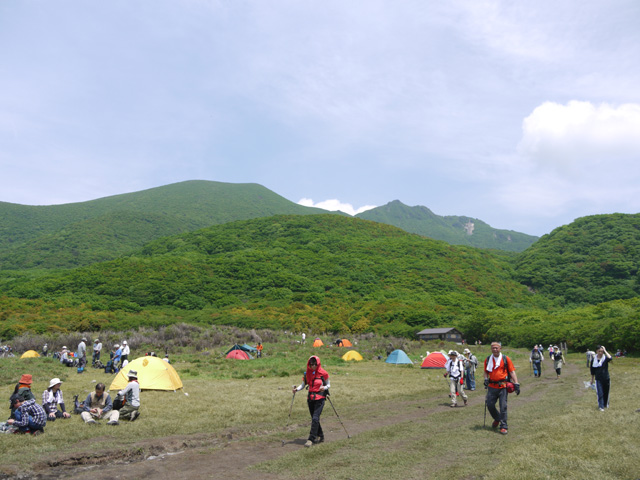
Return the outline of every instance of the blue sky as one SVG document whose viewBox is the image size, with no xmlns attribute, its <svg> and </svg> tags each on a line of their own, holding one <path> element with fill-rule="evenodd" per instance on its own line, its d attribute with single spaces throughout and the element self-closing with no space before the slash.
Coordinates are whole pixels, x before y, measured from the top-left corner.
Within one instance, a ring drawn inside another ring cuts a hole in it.
<svg viewBox="0 0 640 480">
<path fill-rule="evenodd" d="M 78 202 L 192 179 L 261 184 L 294 202 L 342 209 L 351 213 L 397 199 L 409 205 L 425 205 L 439 215 L 468 215 L 497 227 L 541 235 L 580 216 L 613 212 L 640 213 L 640 3 L 635 0 L 530 2 L 410 0 L 299 1 L 111 0 L 107 2 L 21 0 L 0 3 L 0 201 L 32 205 Z"/>
</svg>

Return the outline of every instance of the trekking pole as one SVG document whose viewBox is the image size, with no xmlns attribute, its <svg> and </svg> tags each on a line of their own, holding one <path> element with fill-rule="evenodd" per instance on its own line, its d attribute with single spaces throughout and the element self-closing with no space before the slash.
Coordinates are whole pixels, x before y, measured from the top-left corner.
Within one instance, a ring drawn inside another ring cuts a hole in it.
<svg viewBox="0 0 640 480">
<path fill-rule="evenodd" d="M 329 395 L 326 396 L 326 397 L 329 401 L 335 413 L 343 428 L 347 434 L 347 438 L 349 438 L 350 440 L 351 437 L 348 432 L 342 421 L 339 416 L 337 411 L 334 406 L 331 400 Z"/>
<path fill-rule="evenodd" d="M 486 419 L 487 405 L 488 389 L 485 385 L 485 388 L 487 391 L 485 395 L 484 410 L 484 415 L 483 428 L 486 428 Z"/>
<path fill-rule="evenodd" d="M 294 402 L 296 392 L 294 391 L 292 396 L 292 400 L 290 405 L 290 409 L 286 426 L 285 425 L 285 429 L 287 429 L 290 422 L 291 415 L 292 411 L 292 407 Z M 282 446 L 284 446 L 285 442 L 285 440 L 282 440 Z"/>
<path fill-rule="evenodd" d="M 530 362 L 530 377 L 532 374 L 532 362 Z"/>
</svg>

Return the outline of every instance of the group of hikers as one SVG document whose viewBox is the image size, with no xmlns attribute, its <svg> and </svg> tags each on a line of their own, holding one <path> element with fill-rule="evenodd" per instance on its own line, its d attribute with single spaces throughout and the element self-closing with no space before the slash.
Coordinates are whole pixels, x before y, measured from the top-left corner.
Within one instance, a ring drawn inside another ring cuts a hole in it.
<svg viewBox="0 0 640 480">
<path fill-rule="evenodd" d="M 483 367 L 484 386 L 486 390 L 485 405 L 493 420 L 491 427 L 503 435 L 508 435 L 508 393 L 520 394 L 520 386 L 513 361 L 502 353 L 501 342 L 491 342 L 491 354 L 484 360 Z M 329 373 L 321 366 L 320 358 L 314 354 L 308 360 L 301 384 L 293 387 L 293 395 L 305 388 L 308 388 L 307 401 L 308 408 L 311 418 L 311 426 L 305 447 L 309 447 L 324 442 L 324 433 L 319 420 L 330 389 Z M 465 392 L 465 387 L 472 392 L 476 389 L 475 374 L 478 367 L 477 357 L 466 347 L 461 355 L 453 349 L 448 352 L 444 376 L 449 382 L 450 407 L 457 407 L 458 397 L 462 398 L 464 405 L 468 405 L 468 397 Z M 608 369 L 608 365 L 612 358 L 604 346 L 599 346 L 595 352 L 587 352 L 592 384 L 596 387 L 598 407 L 601 412 L 609 406 L 610 379 Z M 541 376 L 544 357 L 542 345 L 535 345 L 529 356 L 535 378 Z M 566 363 L 563 353 L 557 345 L 550 345 L 550 358 L 554 363 L 556 378 L 560 378 L 562 365 Z"/>
<path fill-rule="evenodd" d="M 10 398 L 10 404 L 11 414 L 6 423 L 13 433 L 29 433 L 35 435 L 43 433 L 47 422 L 53 422 L 57 419 L 71 419 L 71 414 L 67 411 L 61 387 L 63 382 L 58 378 L 52 378 L 47 388 L 43 391 L 41 404 L 37 402 L 31 388 L 33 380 L 32 375 L 23 373 Z M 134 421 L 139 417 L 140 397 L 140 389 L 136 371 L 130 370 L 127 375 L 129 380 L 126 387 L 118 392 L 115 403 L 105 389 L 104 383 L 97 383 L 94 392 L 90 393 L 82 403 L 74 402 L 74 412 L 79 414 L 86 424 L 96 424 L 97 420 L 106 419 L 108 425 L 119 425 L 119 419 Z"/>
</svg>

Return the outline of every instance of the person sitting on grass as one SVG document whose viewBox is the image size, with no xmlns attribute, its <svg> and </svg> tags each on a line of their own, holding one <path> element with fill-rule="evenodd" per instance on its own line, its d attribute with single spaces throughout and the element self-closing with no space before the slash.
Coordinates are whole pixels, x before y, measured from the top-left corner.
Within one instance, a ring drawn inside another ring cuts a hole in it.
<svg viewBox="0 0 640 480">
<path fill-rule="evenodd" d="M 23 374 L 14 389 L 13 395 L 19 395 L 23 401 L 30 400 L 35 400 L 35 396 L 33 394 L 31 390 L 32 379 L 32 375 L 28 374 Z M 14 414 L 15 410 L 12 406 L 10 418 L 15 418 Z"/>
<path fill-rule="evenodd" d="M 42 398 L 42 405 L 47 415 L 49 421 L 54 421 L 58 418 L 70 418 L 71 416 L 66 410 L 61 389 L 61 385 L 62 381 L 58 378 L 53 378 L 50 382 L 49 388 L 44 390 Z M 58 410 L 58 405 L 60 406 L 60 410 Z"/>
<path fill-rule="evenodd" d="M 18 428 L 18 433 L 27 433 L 38 434 L 43 432 L 46 424 L 46 411 L 33 399 L 24 401 L 20 395 L 14 394 L 10 398 L 11 407 L 14 411 L 15 418 L 10 419 L 6 422 Z"/>
<path fill-rule="evenodd" d="M 60 357 L 60 362 L 64 365 L 68 367 L 72 367 L 74 366 L 74 362 L 73 360 L 69 358 L 69 352 L 66 346 L 63 346 L 62 349 Z"/>
<path fill-rule="evenodd" d="M 125 401 L 124 406 L 120 409 L 119 414 L 121 418 L 129 420 L 133 422 L 139 418 L 140 414 L 139 410 L 140 404 L 140 388 L 137 377 L 137 372 L 134 370 L 130 370 L 127 375 L 129 380 L 129 382 L 126 387 L 118 392 L 118 395 L 124 397 Z"/>
<path fill-rule="evenodd" d="M 114 410 L 112 400 L 109 394 L 105 392 L 105 387 L 104 383 L 98 383 L 95 387 L 95 391 L 90 393 L 87 397 L 84 403 L 84 408 L 81 414 L 81 418 L 88 424 L 93 425 L 97 424 L 96 420 L 107 419 L 107 425 L 119 425 L 119 416 L 120 412 L 118 410 Z"/>
</svg>

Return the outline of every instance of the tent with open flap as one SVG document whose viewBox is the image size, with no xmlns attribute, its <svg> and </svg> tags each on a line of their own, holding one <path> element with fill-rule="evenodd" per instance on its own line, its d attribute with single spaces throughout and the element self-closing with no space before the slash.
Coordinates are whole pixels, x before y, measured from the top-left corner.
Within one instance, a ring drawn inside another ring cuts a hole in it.
<svg viewBox="0 0 640 480">
<path fill-rule="evenodd" d="M 316 338 L 313 344 L 313 347 L 320 347 L 324 345 L 324 344 L 320 338 Z"/>
<path fill-rule="evenodd" d="M 397 349 L 390 353 L 385 362 L 393 364 L 413 364 L 413 363 L 405 352 L 401 349 Z"/>
<path fill-rule="evenodd" d="M 354 361 L 359 361 L 363 360 L 363 358 L 361 354 L 354 350 L 350 350 L 341 357 L 343 360 L 347 361 L 356 360 Z"/>
<path fill-rule="evenodd" d="M 109 388 L 111 390 L 120 390 L 124 389 L 129 381 L 127 374 L 132 370 L 136 371 L 138 376 L 138 382 L 142 390 L 176 390 L 184 388 L 182 382 L 173 366 L 159 358 L 154 356 L 144 356 L 136 359 L 130 362 L 119 371 Z"/>
</svg>

